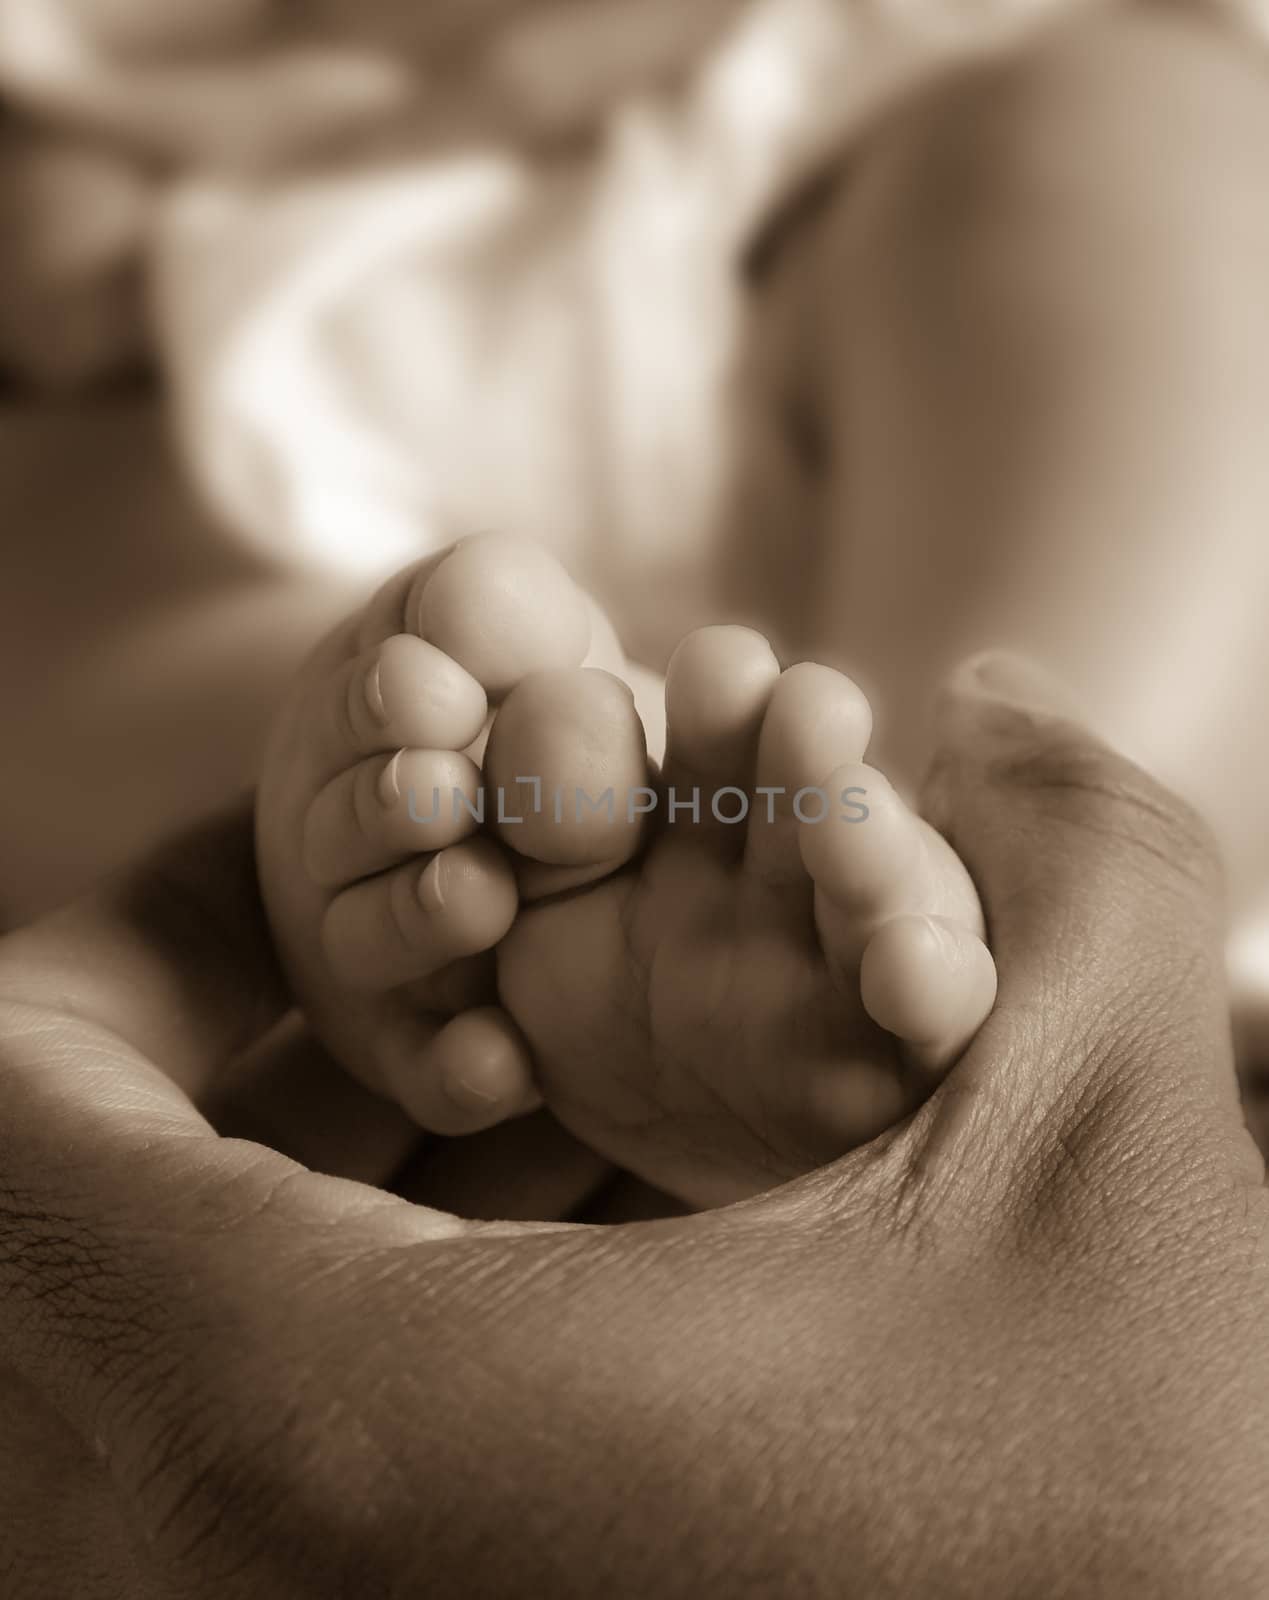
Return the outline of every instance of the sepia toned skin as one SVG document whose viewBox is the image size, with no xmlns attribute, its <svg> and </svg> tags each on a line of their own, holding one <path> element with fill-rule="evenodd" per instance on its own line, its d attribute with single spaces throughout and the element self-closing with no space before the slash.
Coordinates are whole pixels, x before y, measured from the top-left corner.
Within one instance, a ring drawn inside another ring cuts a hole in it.
<svg viewBox="0 0 1269 1600">
<path fill-rule="evenodd" d="M 258 1148 L 212 1144 L 163 1081 L 170 1071 L 196 1090 L 239 1038 L 237 1005 L 257 969 L 224 969 L 199 937 L 220 918 L 197 885 L 176 895 L 196 913 L 135 944 L 147 980 L 114 992 L 97 953 L 127 946 L 134 915 L 115 908 L 34 931 L 6 983 L 2 1350 L 31 1386 L 6 1390 L 0 1504 L 14 1593 L 47 1596 L 431 1592 L 767 1592 L 782 1582 L 837 1595 L 847 1572 L 866 1594 L 1264 1593 L 1263 1196 L 1232 1106 L 1209 855 L 1174 802 L 1075 738 L 983 745 L 965 733 L 935 814 L 975 874 L 999 945 L 1003 984 L 998 1014 L 937 1099 L 907 1128 L 819 1178 L 722 1216 L 614 1234 L 508 1236 L 412 1217 L 403 1243 L 391 1201 L 303 1177 Z M 1230 466 L 1189 476 L 1205 327 L 1262 305 L 1255 186 L 1247 205 L 1211 212 L 1255 296 L 1182 277 L 1208 246 L 1185 207 L 1149 206 L 1175 225 L 1135 259 L 1170 263 L 1164 316 L 1139 338 L 1151 355 L 1150 398 L 1109 413 L 1089 385 L 1065 391 L 1092 439 L 1134 424 L 1124 476 L 1176 472 L 1130 528 L 1171 604 L 1142 606 L 1139 565 L 1110 583 L 1105 513 L 1077 502 L 1096 487 L 1083 446 L 1069 474 L 1051 388 L 1042 408 L 989 407 L 970 462 L 988 455 L 1020 518 L 983 516 L 981 477 L 952 463 L 936 496 L 908 466 L 920 440 L 966 438 L 882 410 L 889 466 L 860 500 L 921 540 L 906 570 L 892 541 L 873 546 L 868 571 L 843 574 L 818 645 L 900 668 L 895 704 L 917 709 L 930 682 L 906 629 L 949 622 L 951 608 L 927 606 L 932 543 L 953 528 L 948 567 L 993 594 L 966 531 L 1033 529 L 1014 421 L 1063 487 L 1063 539 L 1086 534 L 1082 609 L 1061 641 L 1048 564 L 1062 547 L 1044 544 L 1025 633 L 1082 691 L 1122 638 L 1108 625 L 1089 649 L 1088 622 L 1129 616 L 1148 638 L 1123 694 L 1149 693 L 1156 730 L 1181 738 L 1176 684 L 1230 659 L 1225 636 L 1170 654 L 1160 680 L 1155 643 L 1196 614 L 1193 560 L 1216 574 L 1204 484 L 1254 507 L 1259 449 L 1242 449 L 1260 409 L 1252 360 L 1246 400 L 1207 441 Z M 1260 84 L 1232 37 L 1142 17 L 1109 21 L 1003 75 L 992 124 L 950 91 L 877 173 L 893 205 L 938 151 L 990 189 L 1021 182 L 1019 132 L 1039 125 L 1049 150 L 1068 148 L 1070 108 L 1034 91 L 1079 84 L 1091 157 L 1072 164 L 1096 192 L 1117 150 L 1144 150 L 1151 186 L 1169 173 L 1156 142 L 1198 45 L 1205 161 L 1173 197 L 1260 178 Z M 359 1103 L 337 1121 L 383 1136 L 381 1157 L 304 1123 L 316 1082 L 309 1073 L 267 1142 L 372 1181 L 396 1170 L 408 1132 Z M 1141 38 L 1167 35 L 1139 88 L 1156 107 L 1145 148 L 1118 117 L 1124 78 L 1096 64 L 1113 37 L 1121 70 Z M 890 232 L 963 261 L 967 233 L 915 191 Z M 942 325 L 984 330 L 992 297 L 932 269 L 923 283 Z M 1120 219 L 1144 216 L 1113 186 L 1115 224 L 1093 259 L 1125 261 Z M 1259 726 L 1258 705 L 1235 704 L 1227 719 L 1201 718 L 1204 738 Z M 124 1035 L 163 1068 L 119 1082 Z M 1214 800 L 1240 802 L 1246 780 L 1213 763 Z M 192 1042 L 185 1004 L 207 991 L 205 1037 Z M 271 697 L 257 692 L 243 720 L 251 744 Z M 181 997 L 180 1026 L 165 1024 L 162 993 Z M 233 947 L 250 959 L 252 941 L 230 920 Z M 93 1155 L 65 1176 L 90 1127 Z M 1109 275 L 1081 279 L 1095 306 Z M 1208 785 L 1202 756 L 1179 763 Z M 1226 554 L 1249 550 L 1235 524 Z"/>
<path fill-rule="evenodd" d="M 905 101 L 862 145 L 819 209 L 791 226 L 754 288 L 754 392 L 795 459 L 796 495 L 775 484 L 742 483 L 728 617 L 742 617 L 778 640 L 785 660 L 805 655 L 848 670 L 878 707 L 877 760 L 903 782 L 920 772 L 932 684 L 965 652 L 1002 643 L 1032 652 L 1064 679 L 1113 740 L 1201 806 L 1230 856 L 1238 904 L 1254 903 L 1266 861 L 1259 799 L 1269 783 L 1258 727 L 1266 485 L 1262 430 L 1269 381 L 1262 150 L 1269 146 L 1269 96 L 1254 43 L 1194 7 L 1123 6 L 1092 12 L 990 65 L 959 69 Z M 157 834 L 255 779 L 262 736 L 311 645 L 365 598 L 355 585 L 264 573 L 215 544 L 182 503 L 150 505 L 157 488 L 136 465 L 162 453 L 152 427 L 126 430 L 99 445 L 72 427 L 39 475 L 26 436 L 5 451 L 6 513 L 20 531 L 35 514 L 52 525 L 24 543 L 0 598 L 12 660 L 0 697 L 14 751 L 0 815 L 24 840 L 7 898 L 16 913 L 43 908 Z M 97 737 L 117 759 L 94 758 L 97 799 L 89 825 L 69 801 L 81 782 L 79 750 Z M 110 507 L 69 494 L 61 447 L 85 457 Z M 65 562 L 91 563 L 91 607 L 59 582 Z M 216 579 L 191 593 L 186 547 L 197 543 Z M 47 706 L 22 686 L 58 679 L 56 739 Z M 117 494 L 132 493 L 145 513 L 116 515 Z M 190 705 L 215 707 L 215 741 Z M 110 521 L 109 560 L 98 555 L 100 518 Z"/>
<path fill-rule="evenodd" d="M 357 1595 L 911 1595 L 1259 1596 L 1269 1581 L 1262 1509 L 1269 1486 L 1269 1400 L 1263 1334 L 1269 1294 L 1263 1167 L 1238 1117 L 1221 968 L 1222 894 L 1211 841 L 1185 806 L 1052 708 L 1044 680 L 997 657 L 961 674 L 945 698 L 927 802 L 976 875 L 1001 954 L 1001 1001 L 977 1041 L 921 1113 L 850 1159 L 755 1201 L 692 1218 L 619 1228 L 469 1223 L 306 1168 L 260 1145 L 218 1137 L 193 1107 L 280 1006 L 243 820 L 188 838 L 98 897 L 8 937 L 0 947 L 0 1354 L 29 1388 L 15 1392 L 0 1505 L 9 1594 L 238 1600 Z M 343 1117 L 344 1166 L 396 1160 L 387 1128 Z M 320 1119 L 296 1097 L 293 1146 L 314 1145 Z"/>
<path fill-rule="evenodd" d="M 1241 912 L 1256 898 L 1263 847 L 1264 741 L 1248 736 L 1266 670 L 1260 600 L 1269 585 L 1263 419 L 1269 412 L 1269 316 L 1254 268 L 1269 240 L 1230 134 L 1269 150 L 1269 97 L 1259 68 L 1206 20 L 1135 12 L 1062 27 L 1029 57 L 963 71 L 895 115 L 773 271 L 789 358 L 827 448 L 819 577 L 793 625 L 796 652 L 840 665 L 875 691 L 879 727 L 864 782 L 918 777 L 932 680 L 969 648 L 1008 638 L 1057 666 L 1095 720 L 1152 770 L 1162 770 L 1220 824 Z M 395 745 L 435 745 L 426 728 L 352 729 L 332 761 L 327 729 L 349 665 L 335 638 L 296 679 L 264 767 L 259 834 L 266 900 L 298 998 L 330 1049 L 439 1133 L 522 1112 L 538 1092 L 589 1144 L 695 1205 L 733 1200 L 841 1153 L 906 1112 L 965 1044 L 991 1003 L 975 959 L 978 911 L 941 864 L 924 890 L 922 852 L 896 850 L 861 883 L 862 831 L 806 829 L 801 861 L 755 867 L 757 826 L 692 850 L 671 827 L 634 871 L 512 923 L 507 867 L 490 863 L 485 924 L 454 907 L 422 916 L 405 880 L 431 866 L 420 829 L 372 839 L 381 805 L 355 791 L 419 761 Z M 361 651 L 385 633 L 423 635 L 503 702 L 488 751 L 497 758 L 515 708 L 517 737 L 499 772 L 569 775 L 602 767 L 624 796 L 646 779 L 622 700 L 601 715 L 583 713 L 584 681 L 535 687 L 535 712 L 486 639 L 469 659 L 460 638 L 499 587 L 519 585 L 521 631 L 536 626 L 565 653 L 530 665 L 577 666 L 564 582 L 519 579 L 516 543 L 465 541 L 432 579 L 403 573 L 384 593 L 418 588 L 424 605 L 373 600 L 353 633 Z M 670 776 L 706 785 L 817 784 L 862 756 L 868 739 L 780 669 L 765 641 L 706 629 L 681 646 L 669 670 Z M 507 1005 L 435 1032 L 461 1005 L 442 996 L 446 962 L 499 944 L 499 994 L 476 992 L 469 1006 Z M 899 955 L 871 936 L 896 912 L 929 913 L 959 935 L 951 960 L 934 968 L 912 931 Z M 316 894 L 297 842 L 317 811 L 340 817 L 346 848 L 326 847 Z M 760 760 L 758 749 L 777 680 L 785 743 L 805 747 L 797 762 Z M 798 583 L 817 566 L 769 520 L 755 535 Z M 591 952 L 622 945 L 641 981 L 607 989 L 591 968 Z M 596 1064 L 608 1006 L 642 1044 Z M 919 1040 L 931 1076 L 913 1079 L 873 1021 L 907 1045 Z M 850 1072 L 821 1070 L 823 1032 L 854 1040 Z M 667 1047 L 665 1016 L 712 1044 L 695 1055 Z M 528 855 L 581 867 L 558 827 Z M 794 890 L 799 873 L 815 891 L 817 943 Z M 732 1040 L 721 1052 L 704 1019 L 730 1015 Z M 466 862 L 471 846 L 445 837 L 439 864 Z M 607 871 L 634 852 L 635 836 L 609 845 Z M 783 1056 L 780 1086 L 763 1069 L 770 1053 Z M 913 1021 L 914 997 L 947 994 Z M 414 699 L 428 703 L 428 670 L 418 668 Z M 961 969 L 972 1004 L 945 982 Z M 529 830 L 499 830 L 514 853 Z"/>
<path fill-rule="evenodd" d="M 644 722 L 611 626 L 549 554 L 514 537 L 471 536 L 397 574 L 317 650 L 288 695 L 264 757 L 256 811 L 257 862 L 270 925 L 295 1001 L 330 1054 L 435 1134 L 471 1133 L 545 1104 L 586 1145 L 684 1202 L 701 1207 L 739 1200 L 816 1167 L 880 1133 L 923 1099 L 977 1030 L 995 998 L 995 977 L 975 888 L 954 851 L 865 760 L 871 710 L 849 678 L 809 662 L 783 671 L 765 638 L 743 627 L 702 628 L 679 644 L 661 695 L 667 732 L 660 769 L 649 764 Z"/>
<path fill-rule="evenodd" d="M 996 645 L 1026 650 L 1062 678 L 1107 737 L 1201 808 L 1226 850 L 1237 909 L 1253 907 L 1269 885 L 1269 751 L 1258 709 L 1269 668 L 1262 617 L 1269 588 L 1269 455 L 1263 446 L 1269 395 L 1269 211 L 1264 202 L 1263 165 L 1269 146 L 1269 68 L 1263 43 L 1197 6 L 1117 6 L 1061 26 L 1025 53 L 951 74 L 878 127 L 806 233 L 792 235 L 770 278 L 788 382 L 818 439 L 825 538 L 798 602 L 803 649 L 852 673 L 886 711 L 878 726 L 878 761 L 915 779 L 925 757 L 930 684 L 967 652 Z"/>
</svg>

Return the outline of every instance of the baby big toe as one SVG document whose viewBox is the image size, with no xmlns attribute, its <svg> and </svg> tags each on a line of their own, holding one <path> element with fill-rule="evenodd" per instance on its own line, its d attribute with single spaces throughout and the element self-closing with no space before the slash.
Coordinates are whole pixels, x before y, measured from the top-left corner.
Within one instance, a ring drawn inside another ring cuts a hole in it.
<svg viewBox="0 0 1269 1600">
<path fill-rule="evenodd" d="M 522 889 L 535 896 L 597 880 L 625 864 L 636 852 L 652 803 L 643 730 L 629 689 L 618 678 L 594 668 L 536 673 L 522 681 L 509 695 L 494 722 L 485 756 L 486 813 L 500 839 L 520 858 Z"/>
<path fill-rule="evenodd" d="M 500 698 L 525 676 L 538 671 L 579 666 L 586 657 L 591 641 L 591 610 L 584 596 L 557 561 L 533 542 L 484 533 L 462 540 L 432 568 L 424 570 L 405 600 L 405 626 L 459 663 L 480 683 L 491 698 Z"/>
<path fill-rule="evenodd" d="M 740 825 L 748 814 L 761 726 L 780 675 L 779 663 L 765 637 L 741 626 L 715 626 L 696 631 L 680 644 L 669 664 L 666 681 L 667 747 L 663 776 L 669 822 L 680 824 L 689 817 L 696 841 L 715 845 L 730 856 L 743 850 L 745 828 Z"/>
</svg>

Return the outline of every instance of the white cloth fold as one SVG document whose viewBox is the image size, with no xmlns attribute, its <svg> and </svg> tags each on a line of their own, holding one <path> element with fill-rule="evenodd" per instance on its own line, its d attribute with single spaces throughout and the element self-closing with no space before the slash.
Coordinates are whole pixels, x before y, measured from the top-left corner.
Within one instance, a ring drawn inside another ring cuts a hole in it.
<svg viewBox="0 0 1269 1600">
<path fill-rule="evenodd" d="M 112 65 L 72 33 L 54 0 L 0 0 L 0 80 L 20 102 L 141 135 L 158 114 L 164 139 L 179 133 L 182 101 L 223 160 L 170 182 L 152 227 L 152 290 L 158 341 L 190 470 L 225 528 L 271 561 L 377 575 L 466 527 L 498 526 L 544 542 L 600 592 L 629 589 L 690 620 L 697 588 L 721 554 L 721 514 L 736 452 L 745 449 L 733 403 L 746 303 L 738 263 L 758 228 L 809 172 L 908 88 L 952 60 L 1005 46 L 1052 14 L 1101 0 L 746 0 L 687 79 L 661 94 L 635 93 L 613 106 L 591 156 L 565 169 L 507 146 L 283 177 L 233 158 L 270 127 L 268 87 L 305 66 L 294 54 L 222 65 Z M 326 45 L 312 59 L 345 76 L 350 117 L 388 109 L 425 90 L 399 62 L 356 48 L 341 65 Z M 614 8 L 627 35 L 638 8 Z M 587 14 L 592 41 L 605 14 Z"/>
</svg>

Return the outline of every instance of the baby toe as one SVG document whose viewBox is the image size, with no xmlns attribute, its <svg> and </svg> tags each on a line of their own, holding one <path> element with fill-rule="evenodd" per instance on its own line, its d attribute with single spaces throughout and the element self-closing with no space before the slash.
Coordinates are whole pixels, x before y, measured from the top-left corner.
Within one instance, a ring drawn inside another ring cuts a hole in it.
<svg viewBox="0 0 1269 1600">
<path fill-rule="evenodd" d="M 369 651 L 391 636 L 414 633 L 418 619 L 419 598 L 431 576 L 456 548 L 456 540 L 399 570 L 386 580 L 363 607 L 354 624 L 355 651 Z"/>
<path fill-rule="evenodd" d="M 591 610 L 585 598 L 561 565 L 537 544 L 496 534 L 483 534 L 461 540 L 432 570 L 424 573 L 407 603 L 407 626 L 463 666 L 493 698 L 500 698 L 525 676 L 540 671 L 581 665 L 591 644 Z"/>
<path fill-rule="evenodd" d="M 538 1109 L 542 1102 L 534 1080 L 530 1052 L 522 1034 L 502 1008 L 492 1006 L 466 1011 L 449 1021 L 401 1014 L 396 1025 L 381 1032 L 378 1047 L 378 1077 L 388 1095 L 421 1127 L 437 1135 L 452 1137 L 476 1133 Z"/>
<path fill-rule="evenodd" d="M 410 635 L 395 635 L 354 658 L 317 683 L 294 726 L 303 743 L 298 755 L 316 782 L 323 782 L 365 757 L 404 748 L 460 751 L 479 737 L 487 712 L 486 695 L 477 680 L 435 646 Z"/>
<path fill-rule="evenodd" d="M 438 852 L 475 832 L 479 826 L 481 775 L 475 763 L 464 754 L 445 750 L 400 750 L 389 756 L 373 756 L 337 775 L 316 794 L 305 819 L 303 845 L 305 867 L 314 884 L 334 889 L 381 871 L 415 854 Z"/>
<path fill-rule="evenodd" d="M 513 925 L 518 901 L 513 873 L 504 852 L 491 840 L 475 837 L 440 852 L 423 865 L 415 861 L 353 885 L 334 898 L 322 921 L 322 944 L 333 981 L 352 990 L 380 992 L 428 975 L 458 959 L 492 948 Z"/>
<path fill-rule="evenodd" d="M 653 805 L 643 731 L 630 691 L 618 678 L 597 669 L 535 673 L 513 689 L 494 722 L 485 757 L 487 810 L 499 838 L 526 861 L 568 871 L 570 886 L 605 875 L 632 858 L 638 847 L 645 819 Z"/>
<path fill-rule="evenodd" d="M 765 886 L 806 888 L 808 881 L 799 846 L 800 816 L 817 807 L 817 786 L 826 770 L 861 762 L 872 732 L 872 711 L 862 691 L 846 676 L 820 664 L 802 663 L 789 668 L 776 684 L 763 721 L 758 750 L 755 801 L 746 838 L 745 865 Z"/>
<path fill-rule="evenodd" d="M 719 626 L 700 629 L 684 639 L 675 651 L 667 671 L 666 688 L 670 742 L 667 762 L 680 765 L 689 772 L 748 777 L 752 771 L 762 720 L 780 674 L 779 663 L 767 640 L 753 629 L 737 626 Z"/>
<path fill-rule="evenodd" d="M 942 1072 L 952 1065 L 978 1031 L 995 1004 L 997 981 L 995 964 L 985 944 L 973 931 L 949 919 L 936 916 L 904 915 L 881 925 L 863 953 L 860 972 L 861 997 L 865 1008 L 874 1021 L 909 1047 L 907 1054 L 931 1071 Z"/>
<path fill-rule="evenodd" d="M 663 772 L 666 819 L 671 825 L 689 821 L 699 842 L 715 844 L 731 855 L 743 849 L 744 823 L 749 815 L 760 731 L 765 713 L 780 676 L 780 666 L 767 640 L 753 630 L 735 625 L 700 629 L 682 641 L 670 662 L 666 679 L 667 749 Z"/>
<path fill-rule="evenodd" d="M 924 909 L 930 897 L 925 846 L 921 825 L 881 773 L 862 763 L 850 763 L 835 770 L 825 783 L 804 790 L 795 809 L 801 858 L 815 886 L 815 914 L 822 945 L 832 965 L 849 968 L 856 964 L 870 935 L 882 922 L 906 912 Z"/>
</svg>

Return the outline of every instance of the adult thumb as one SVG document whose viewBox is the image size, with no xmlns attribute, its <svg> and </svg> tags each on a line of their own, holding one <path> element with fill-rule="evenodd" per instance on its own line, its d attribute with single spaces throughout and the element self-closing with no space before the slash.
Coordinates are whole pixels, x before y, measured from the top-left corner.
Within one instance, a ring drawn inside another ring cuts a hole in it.
<svg viewBox="0 0 1269 1600">
<path fill-rule="evenodd" d="M 951 680 L 940 708 L 940 739 L 927 786 L 926 812 L 964 859 L 979 888 L 1001 979 L 997 1007 L 976 1041 L 910 1130 L 912 1168 L 966 1195 L 975 1192 L 1012 1207 L 1023 1197 L 1094 1199 L 1103 1215 L 1117 1194 L 1136 1216 L 1157 1188 L 1172 1202 L 1202 1186 L 1264 1178 L 1238 1109 L 1224 974 L 1224 897 L 1218 853 L 1206 827 L 1184 803 L 1089 732 L 1057 685 L 1015 656 L 992 653 L 972 659 Z"/>
</svg>

